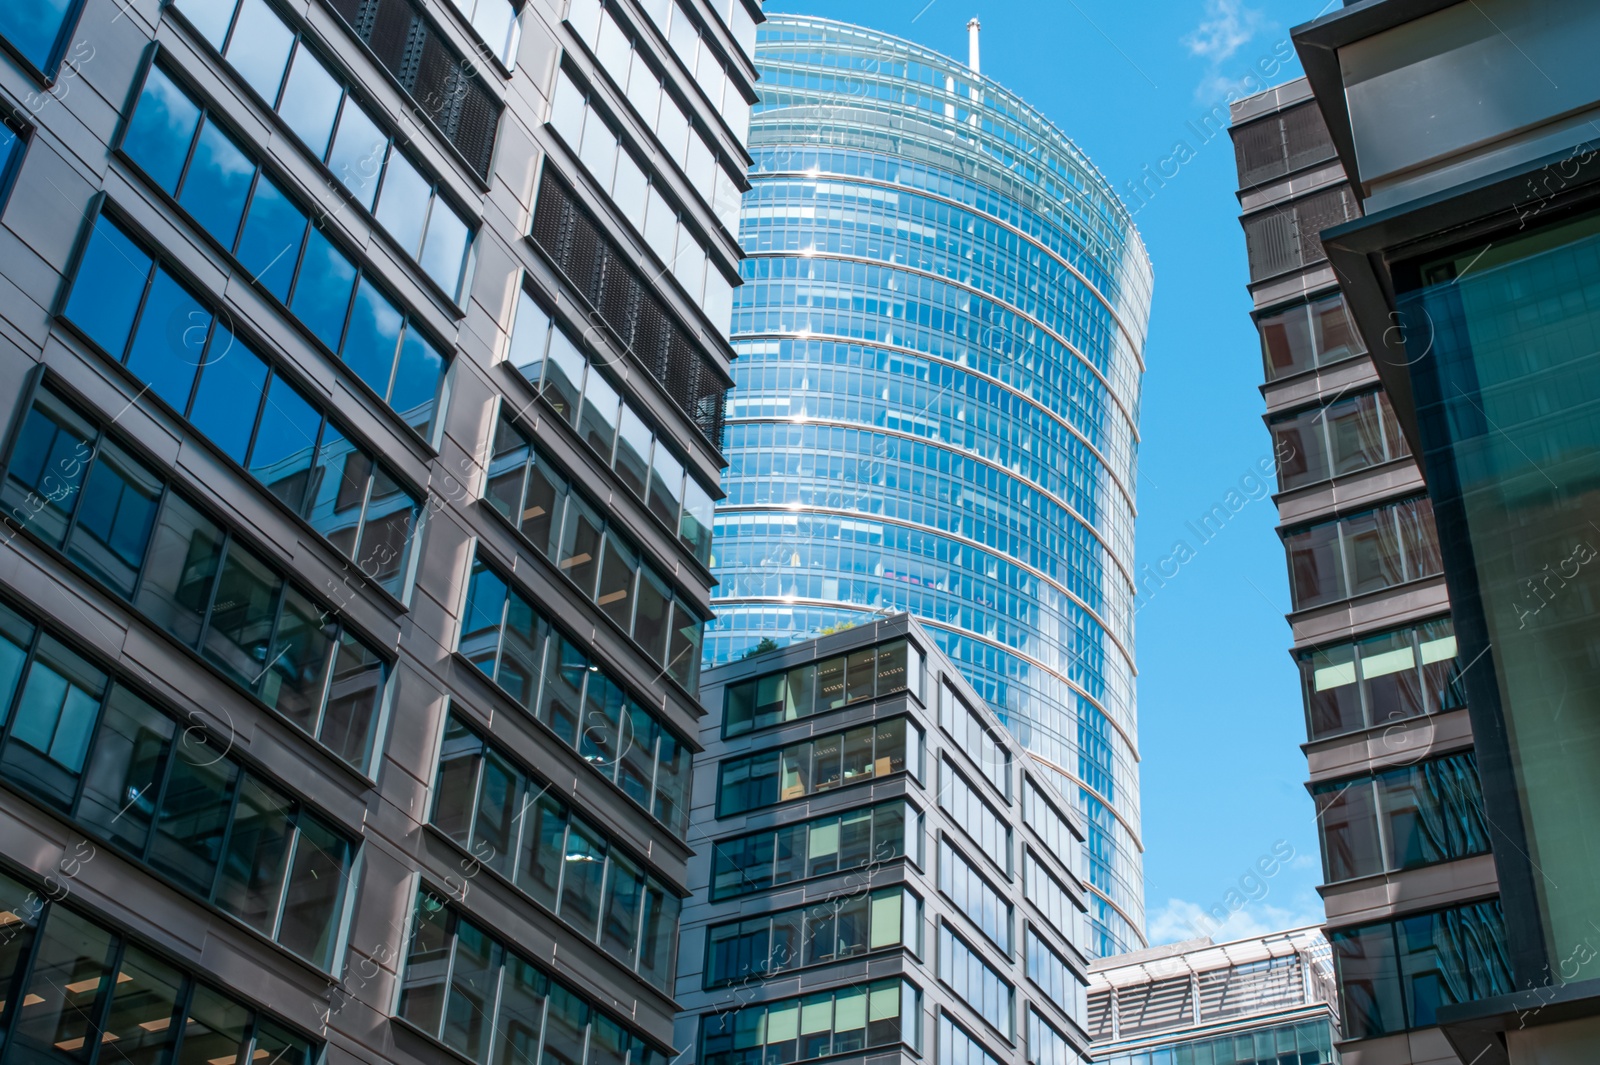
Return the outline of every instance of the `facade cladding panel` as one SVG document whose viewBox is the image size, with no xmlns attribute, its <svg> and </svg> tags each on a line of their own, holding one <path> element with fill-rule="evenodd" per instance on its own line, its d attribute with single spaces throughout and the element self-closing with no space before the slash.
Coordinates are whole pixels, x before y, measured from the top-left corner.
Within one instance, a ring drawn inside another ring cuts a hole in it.
<svg viewBox="0 0 1600 1065">
<path fill-rule="evenodd" d="M 701 728 L 690 832 L 702 845 L 691 862 L 675 997 L 683 1007 L 673 1043 L 696 1065 L 753 1065 L 846 1056 L 851 1060 L 969 1063 L 985 1060 L 1074 1065 L 1086 1059 L 1087 888 L 1082 856 L 1084 825 L 919 623 L 900 614 L 707 670 L 702 689 L 710 711 Z"/>
<path fill-rule="evenodd" d="M 1109 185 L 1059 129 L 1008 91 L 957 62 L 898 39 L 823 20 L 782 16 L 763 24 L 756 50 L 761 96 L 752 121 L 752 190 L 745 196 L 739 235 L 747 257 L 733 315 L 736 386 L 728 407 L 726 498 L 716 514 L 716 620 L 707 630 L 707 661 L 729 662 L 765 639 L 785 641 L 896 610 L 916 615 L 1087 820 L 1094 953 L 1115 953 L 1144 943 L 1133 646 L 1133 527 L 1139 388 L 1152 277 L 1141 240 Z"/>
<path fill-rule="evenodd" d="M 1359 215 L 1359 207 L 1304 79 L 1233 104 L 1233 128 L 1255 319 L 1261 340 L 1266 416 L 1278 463 L 1278 506 L 1291 587 L 1293 654 L 1302 682 L 1310 781 L 1323 859 L 1327 933 L 1341 1006 L 1343 1052 L 1364 1065 L 1423 1065 L 1454 1059 L 1435 1018 L 1439 1007 L 1509 989 L 1510 969 L 1479 771 L 1432 505 L 1410 444 L 1351 317 L 1322 245 L 1322 232 Z M 1371 884 L 1390 883 L 1384 900 L 1373 899 Z"/>
<path fill-rule="evenodd" d="M 0 5 L 0 618 L 0 977 L 0 1061 L 423 1062 L 661 1065 L 672 1053 L 679 912 L 687 889 L 689 789 L 699 727 L 700 636 L 710 614 L 710 507 L 719 490 L 721 393 L 731 384 L 725 325 L 740 254 L 726 218 L 744 183 L 757 5 L 740 0 L 519 4 L 504 0 L 173 0 L 162 4 L 52 0 Z M 624 87 L 651 85 L 681 123 L 684 146 L 666 151 Z M 559 86 L 578 83 L 610 142 L 555 122 Z M 627 27 L 629 79 L 598 61 L 593 30 Z M 665 257 L 644 238 L 649 224 L 674 237 Z M 692 245 L 696 269 L 661 270 Z"/>
</svg>

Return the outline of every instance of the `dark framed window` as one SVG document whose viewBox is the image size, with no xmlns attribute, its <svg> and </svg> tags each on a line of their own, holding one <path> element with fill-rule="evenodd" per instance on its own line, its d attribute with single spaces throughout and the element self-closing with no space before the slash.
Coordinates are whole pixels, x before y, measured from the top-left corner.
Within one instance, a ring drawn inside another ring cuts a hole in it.
<svg viewBox="0 0 1600 1065">
<path fill-rule="evenodd" d="M 937 967 L 939 979 L 1005 1038 L 1009 1040 L 1015 1037 L 1015 991 L 1013 985 L 992 968 L 971 946 L 946 923 L 941 921 L 939 927 L 939 937 Z"/>
<path fill-rule="evenodd" d="M 1405 457 L 1411 453 L 1385 393 L 1380 390 L 1342 398 L 1331 404 L 1276 418 L 1271 423 L 1280 490 L 1290 490 Z"/>
<path fill-rule="evenodd" d="M 537 609 L 527 597 L 479 557 L 471 570 L 458 651 L 532 715 L 578 752 L 599 773 L 681 837 L 686 830 L 690 753 L 684 742 Z"/>
<path fill-rule="evenodd" d="M 23 0 L 18 2 L 0 5 L 0 42 L 46 80 L 54 79 L 67 50 L 67 43 L 83 9 L 83 0 Z"/>
<path fill-rule="evenodd" d="M 923 814 L 905 800 L 896 800 L 714 843 L 711 896 L 717 900 L 765 890 L 798 881 L 861 868 L 872 868 L 909 856 L 914 863 L 922 862 Z"/>
<path fill-rule="evenodd" d="M 1382 773 L 1322 784 L 1314 788 L 1326 881 L 1330 883 L 1406 869 L 1490 852 L 1490 838 L 1484 815 L 1475 754 L 1469 751 L 1388 770 Z"/>
<path fill-rule="evenodd" d="M 1349 315 L 1342 293 L 1336 292 L 1330 296 L 1264 315 L 1257 320 L 1267 381 L 1274 380 L 1317 367 L 1326 366 L 1365 352 L 1365 346 Z"/>
<path fill-rule="evenodd" d="M 760 1065 L 771 1062 L 800 1062 L 901 1044 L 920 1051 L 921 992 L 914 984 L 898 979 L 888 979 L 814 994 L 709 1013 L 700 1018 L 702 1060 L 708 1065 Z"/>
<path fill-rule="evenodd" d="M 49 387 L 37 389 L 6 459 L 0 502 L 15 525 L 64 554 L 160 628 L 211 663 L 219 672 L 360 771 L 368 764 L 388 668 L 384 660 L 304 591 L 165 481 L 164 477 Z"/>
<path fill-rule="evenodd" d="M 941 893 L 997 947 L 1008 956 L 1012 956 L 1014 930 L 1013 907 L 1006 897 L 983 876 L 961 850 L 941 834 L 938 858 L 938 886 Z"/>
<path fill-rule="evenodd" d="M 1452 620 L 1444 617 L 1404 628 L 1376 633 L 1361 638 L 1301 651 L 1298 656 L 1310 739 L 1316 740 L 1367 728 L 1390 725 L 1422 715 L 1458 709 L 1466 705 Z"/>
<path fill-rule="evenodd" d="M 921 697 L 922 653 L 906 639 L 900 640 L 732 684 L 725 689 L 724 734 L 730 737 L 823 713 L 855 702 L 907 690 Z"/>
<path fill-rule="evenodd" d="M 854 729 L 723 761 L 719 768 L 718 817 L 726 817 L 829 790 L 906 771 L 919 776 L 923 738 L 920 728 L 906 716 L 866 724 Z"/>
<path fill-rule="evenodd" d="M 3 214 L 11 190 L 25 154 L 30 134 L 29 128 L 9 116 L 0 116 L 0 214 Z"/>
<path fill-rule="evenodd" d="M 516 885 L 525 894 L 565 920 L 660 990 L 671 988 L 681 899 L 662 880 L 641 870 L 641 863 L 555 796 L 550 787 L 452 714 L 448 719 L 435 779 L 431 824 L 469 850 L 477 860 Z"/>
<path fill-rule="evenodd" d="M 250 282 L 268 293 L 424 440 L 433 441 L 447 359 L 397 301 L 314 221 L 321 213 L 284 189 L 240 142 L 158 63 L 152 63 L 118 148 L 156 185 L 176 200 L 205 232 L 240 263 Z"/>
<path fill-rule="evenodd" d="M 1328 522 L 1284 533 L 1294 610 L 1303 610 L 1443 573 L 1431 502 L 1426 496 L 1396 502 Z"/>
</svg>

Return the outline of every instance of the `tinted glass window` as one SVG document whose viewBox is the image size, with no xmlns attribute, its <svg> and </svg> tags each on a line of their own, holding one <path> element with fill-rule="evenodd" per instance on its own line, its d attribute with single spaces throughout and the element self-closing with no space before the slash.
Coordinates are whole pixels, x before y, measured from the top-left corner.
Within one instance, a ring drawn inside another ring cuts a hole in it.
<svg viewBox="0 0 1600 1065">
<path fill-rule="evenodd" d="M 247 83 L 271 106 L 277 102 L 280 86 L 294 41 L 292 30 L 261 0 L 242 0 L 225 55 Z"/>
<path fill-rule="evenodd" d="M 278 114 L 320 160 L 325 156 L 342 95 L 341 86 L 308 48 L 303 43 L 296 49 L 278 108 Z"/>
<path fill-rule="evenodd" d="M 266 289 L 282 302 L 288 302 L 290 286 L 300 257 L 300 248 L 307 229 L 308 219 L 275 182 L 262 173 L 258 180 L 236 253 L 239 260 L 250 273 L 252 281 Z"/>
<path fill-rule="evenodd" d="M 152 259 L 117 226 L 103 215 L 95 221 L 65 309 L 66 316 L 90 338 L 115 358 L 121 359 L 152 267 Z"/>
<path fill-rule="evenodd" d="M 70 0 L 33 0 L 29 2 L 0 4 L 0 34 L 36 68 L 47 74 L 53 74 L 59 58 L 62 43 L 70 27 L 71 16 L 78 6 Z"/>
<path fill-rule="evenodd" d="M 200 119 L 200 109 L 171 79 L 161 68 L 152 65 L 125 134 L 123 147 L 155 183 L 170 193 L 175 193 Z"/>
<path fill-rule="evenodd" d="M 163 269 L 158 269 L 140 315 L 135 336 L 126 360 L 127 368 L 150 386 L 150 391 L 180 413 L 185 412 L 198 368 L 203 359 L 212 319 L 210 311 Z"/>
<path fill-rule="evenodd" d="M 295 285 L 291 308 L 306 326 L 331 350 L 338 352 L 356 278 L 356 268 L 345 255 L 332 245 L 320 230 L 313 228 L 308 232 L 301 270 Z"/>
</svg>

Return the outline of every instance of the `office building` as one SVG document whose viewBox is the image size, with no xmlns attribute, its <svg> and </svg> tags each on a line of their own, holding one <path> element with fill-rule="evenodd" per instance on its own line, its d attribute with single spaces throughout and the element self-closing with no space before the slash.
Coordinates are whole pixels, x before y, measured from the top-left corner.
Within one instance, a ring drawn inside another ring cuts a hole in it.
<svg viewBox="0 0 1600 1065">
<path fill-rule="evenodd" d="M 1086 909 L 1082 823 L 919 623 L 901 614 L 706 670 L 702 686 L 709 713 L 701 725 L 690 821 L 698 851 L 691 862 L 676 994 L 683 1007 L 675 1040 L 684 1065 L 761 1065 L 848 1055 L 848 1060 L 953 1065 L 1078 1065 L 1085 1060 Z"/>
<path fill-rule="evenodd" d="M 1217 944 L 1205 937 L 1094 962 L 1091 966 L 1088 1002 L 1095 1065 L 1332 1065 L 1340 1060 L 1334 1047 L 1339 1024 L 1329 945 L 1315 928 L 1304 928 Z"/>
<path fill-rule="evenodd" d="M 1087 819 L 1093 952 L 1112 953 L 1144 944 L 1133 645 L 1133 527 L 1138 400 L 1152 275 L 1141 240 L 1109 183 L 1045 116 L 970 65 L 871 31 L 809 17 L 774 16 L 757 33 L 760 99 L 751 123 L 752 189 L 744 198 L 740 239 L 746 253 L 733 321 L 736 387 L 728 405 L 727 498 L 716 510 L 716 621 L 707 629 L 707 660 L 727 663 L 766 640 L 781 644 L 899 610 L 913 613 Z"/>
<path fill-rule="evenodd" d="M 0 980 L 0 1062 L 436 1062 L 659 1065 L 672 1056 L 674 943 L 686 880 L 688 788 L 698 723 L 699 635 L 710 614 L 709 503 L 718 490 L 721 403 L 733 354 L 724 336 L 739 254 L 727 208 L 744 182 L 756 5 L 742 0 L 169 0 L 16 0 L 0 5 L 0 513 Z"/>
<path fill-rule="evenodd" d="M 1600 896 L 1600 800 L 1593 773 L 1600 729 L 1591 710 L 1598 675 L 1592 650 L 1600 630 L 1589 572 L 1596 553 L 1594 487 L 1600 467 L 1594 427 L 1596 227 L 1600 188 L 1594 119 L 1600 112 L 1600 81 L 1586 47 L 1600 29 L 1600 9 L 1573 0 L 1436 2 L 1367 0 L 1294 30 L 1295 42 L 1363 216 L 1324 233 L 1325 246 L 1410 446 L 1419 455 L 1437 519 L 1442 567 L 1449 586 L 1482 782 L 1484 817 L 1492 834 L 1505 939 L 1496 953 L 1466 925 L 1440 936 L 1433 973 L 1401 954 L 1398 981 L 1375 985 L 1368 1013 L 1386 1023 L 1426 1001 L 1462 1063 L 1557 1065 L 1593 1061 L 1600 1042 L 1600 988 L 1594 919 Z"/>
<path fill-rule="evenodd" d="M 1262 390 L 1278 471 L 1277 504 L 1290 577 L 1292 654 L 1302 681 L 1310 790 L 1316 803 L 1327 927 L 1341 994 L 1345 1060 L 1356 1065 L 1432 1065 L 1454 1061 L 1434 1008 L 1471 983 L 1451 962 L 1466 953 L 1491 974 L 1503 959 L 1504 937 L 1490 829 L 1483 810 L 1473 724 L 1464 695 L 1458 651 L 1428 489 L 1378 370 L 1354 326 L 1318 233 L 1359 214 L 1359 203 L 1305 79 L 1235 102 L 1232 115 L 1252 298 L 1266 377 Z M 1386 1004 L 1404 978 L 1414 989 L 1403 1009 Z"/>
</svg>

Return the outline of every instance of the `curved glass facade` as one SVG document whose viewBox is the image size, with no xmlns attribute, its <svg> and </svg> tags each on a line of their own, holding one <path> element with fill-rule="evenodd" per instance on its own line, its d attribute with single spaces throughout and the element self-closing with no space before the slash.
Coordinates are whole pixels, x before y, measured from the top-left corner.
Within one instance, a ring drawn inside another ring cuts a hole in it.
<svg viewBox="0 0 1600 1065">
<path fill-rule="evenodd" d="M 745 285 L 736 292 L 732 334 L 737 353 L 726 440 L 728 497 L 715 516 L 716 621 L 705 634 L 709 661 L 730 661 L 768 637 L 781 644 L 897 610 L 915 614 L 1088 817 L 1092 950 L 1107 954 L 1143 946 L 1132 609 L 1132 555 L 1139 390 L 1152 278 L 1141 240 L 1109 185 L 1059 129 L 1015 96 L 950 59 L 900 40 L 825 20 L 777 15 L 760 28 L 756 52 L 761 94 L 750 132 L 753 190 L 744 197 L 740 229 Z"/>
</svg>

